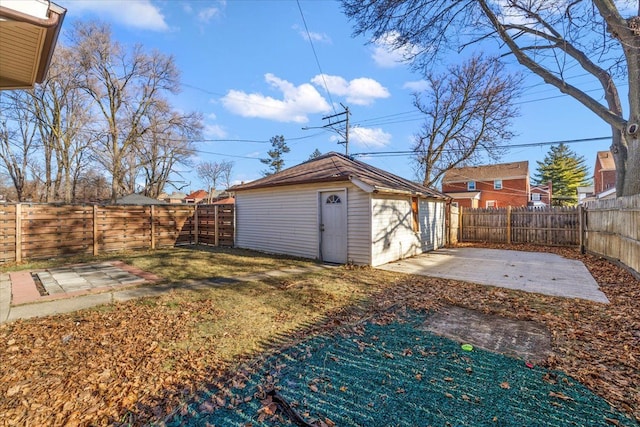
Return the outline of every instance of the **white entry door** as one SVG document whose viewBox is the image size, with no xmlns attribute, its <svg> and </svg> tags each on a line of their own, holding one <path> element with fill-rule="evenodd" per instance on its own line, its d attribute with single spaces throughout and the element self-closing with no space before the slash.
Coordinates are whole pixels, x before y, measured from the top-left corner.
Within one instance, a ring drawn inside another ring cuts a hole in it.
<svg viewBox="0 0 640 427">
<path fill-rule="evenodd" d="M 344 190 L 340 191 L 320 192 L 320 207 L 321 215 L 320 219 L 321 259 L 326 262 L 337 263 L 347 263 L 347 217 L 346 194 Z"/>
</svg>

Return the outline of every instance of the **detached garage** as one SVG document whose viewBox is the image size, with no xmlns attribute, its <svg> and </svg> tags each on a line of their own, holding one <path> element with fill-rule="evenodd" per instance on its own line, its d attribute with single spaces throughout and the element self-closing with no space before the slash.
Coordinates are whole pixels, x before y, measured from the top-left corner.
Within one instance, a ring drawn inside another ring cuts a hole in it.
<svg viewBox="0 0 640 427">
<path fill-rule="evenodd" d="M 445 206 L 447 197 L 441 193 L 343 155 L 332 152 L 267 177 L 230 188 L 236 195 L 236 225 L 235 246 L 271 253 L 285 254 L 335 263 L 350 263 L 376 266 L 439 248 L 445 245 Z"/>
</svg>

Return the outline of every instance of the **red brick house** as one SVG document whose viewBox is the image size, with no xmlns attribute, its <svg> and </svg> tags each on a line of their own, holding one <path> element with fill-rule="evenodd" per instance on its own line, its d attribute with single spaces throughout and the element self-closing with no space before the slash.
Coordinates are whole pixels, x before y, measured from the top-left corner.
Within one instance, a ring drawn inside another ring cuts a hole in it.
<svg viewBox="0 0 640 427">
<path fill-rule="evenodd" d="M 208 193 L 204 190 L 198 190 L 188 195 L 183 199 L 184 203 L 193 204 L 201 203 L 200 202 L 208 197 Z"/>
<path fill-rule="evenodd" d="M 530 189 L 530 195 L 529 206 L 550 206 L 552 197 L 552 182 L 550 181 L 545 185 L 532 185 Z"/>
<path fill-rule="evenodd" d="M 444 174 L 442 185 L 442 192 L 453 198 L 453 202 L 462 207 L 494 208 L 510 206 L 516 207 L 527 206 L 530 199 L 530 183 L 528 161 L 521 161 L 501 164 L 455 168 L 448 171 Z"/>
<path fill-rule="evenodd" d="M 597 154 L 594 170 L 594 191 L 596 196 L 609 190 L 616 188 L 616 168 L 612 153 L 609 151 L 599 151 Z"/>
</svg>

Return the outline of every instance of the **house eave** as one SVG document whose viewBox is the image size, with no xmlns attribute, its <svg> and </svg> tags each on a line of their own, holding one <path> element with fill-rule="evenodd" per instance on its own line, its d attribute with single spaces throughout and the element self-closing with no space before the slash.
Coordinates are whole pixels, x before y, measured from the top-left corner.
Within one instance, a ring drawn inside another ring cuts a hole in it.
<svg viewBox="0 0 640 427">
<path fill-rule="evenodd" d="M 64 18 L 66 14 L 66 9 L 49 2 L 47 13 L 47 18 L 41 18 L 4 6 L 0 5 L 0 22 L 3 32 L 13 32 L 15 28 L 22 29 L 30 35 L 13 43 L 6 43 L 0 46 L 3 57 L 18 57 L 26 61 L 28 68 L 15 69 L 11 67 L 11 63 L 6 62 L 4 67 L 0 67 L 0 89 L 28 89 L 33 87 L 35 83 L 42 83 L 46 78 Z M 28 44 L 35 46 L 33 50 L 25 50 Z"/>
</svg>

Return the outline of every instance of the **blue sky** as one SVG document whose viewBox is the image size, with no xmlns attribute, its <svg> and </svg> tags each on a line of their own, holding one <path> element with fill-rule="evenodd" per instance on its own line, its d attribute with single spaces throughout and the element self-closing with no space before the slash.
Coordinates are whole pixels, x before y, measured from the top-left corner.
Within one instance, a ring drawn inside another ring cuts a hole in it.
<svg viewBox="0 0 640 427">
<path fill-rule="evenodd" d="M 342 112 L 341 103 L 351 110 L 350 153 L 409 150 L 415 134 L 423 121 L 412 105 L 412 92 L 421 87 L 422 76 L 400 60 L 401 56 L 386 49 L 383 43 L 369 43 L 365 37 L 352 37 L 352 25 L 342 13 L 338 2 L 331 0 L 290 0 L 166 1 L 55 0 L 68 10 L 64 26 L 67 30 L 75 20 L 99 19 L 111 25 L 114 38 L 124 44 L 140 43 L 148 50 L 156 49 L 173 57 L 182 73 L 183 91 L 173 99 L 174 107 L 186 111 L 201 111 L 205 118 L 204 141 L 197 142 L 197 161 L 234 160 L 233 182 L 248 181 L 259 178 L 265 166 L 257 159 L 266 157 L 270 137 L 283 134 L 292 151 L 284 156 L 286 168 L 305 161 L 314 150 L 344 152 L 344 146 L 336 143 L 336 133 L 320 129 L 307 129 L 328 124 L 321 117 Z M 518 136 L 511 141 L 512 145 L 610 136 L 609 127 L 586 108 L 533 76 L 527 75 L 524 94 L 518 101 L 522 114 L 513 124 Z M 416 178 L 409 157 L 358 157 L 363 161 L 410 179 Z M 531 176 L 535 173 L 537 160 L 542 160 L 550 146 L 528 148 L 518 147 L 507 150 L 502 162 L 528 160 Z M 609 149 L 610 140 L 569 145 L 583 157 L 592 171 L 597 151 Z M 204 187 L 194 172 L 183 169 L 187 191 Z M 470 52 L 450 59 L 462 62 Z"/>
</svg>

